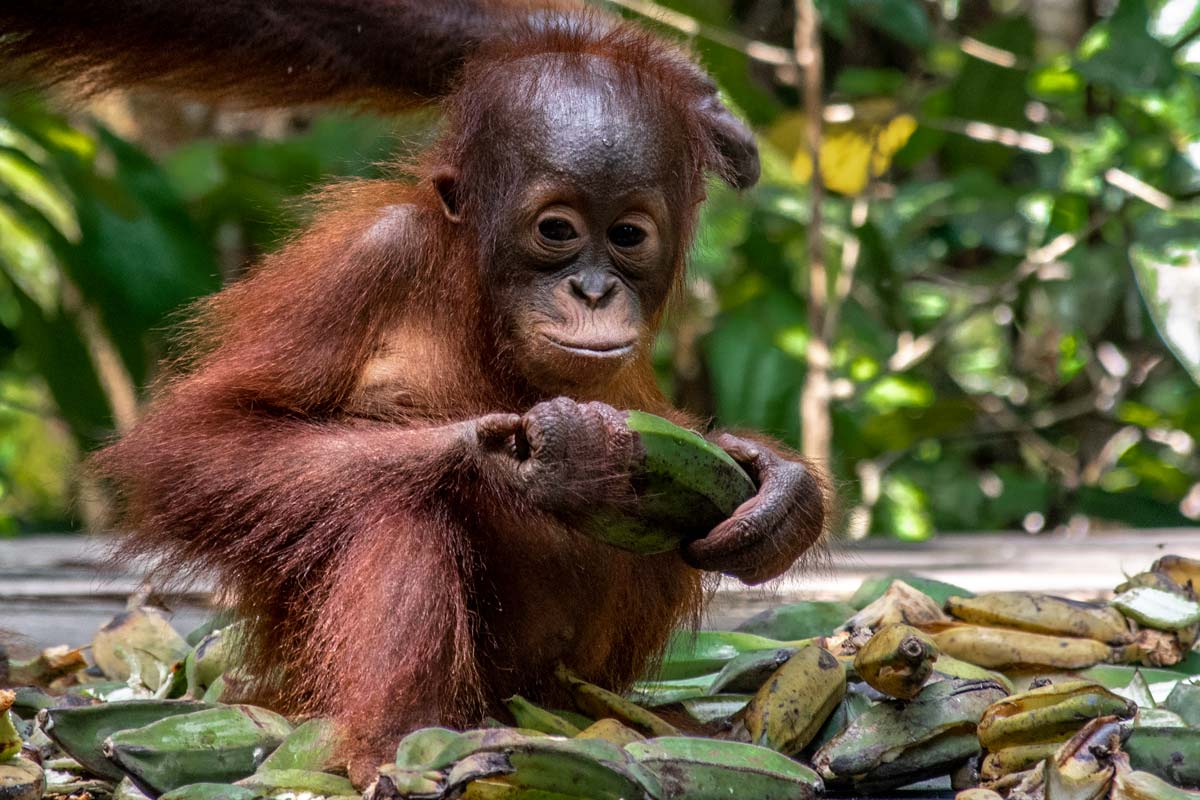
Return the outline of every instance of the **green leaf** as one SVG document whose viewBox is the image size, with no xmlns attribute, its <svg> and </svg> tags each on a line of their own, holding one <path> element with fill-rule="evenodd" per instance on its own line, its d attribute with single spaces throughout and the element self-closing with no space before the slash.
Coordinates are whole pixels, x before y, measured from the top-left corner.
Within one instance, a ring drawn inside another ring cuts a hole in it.
<svg viewBox="0 0 1200 800">
<path fill-rule="evenodd" d="M 1141 295 L 1163 340 L 1195 381 L 1200 384 L 1200 326 L 1197 322 L 1197 311 L 1200 307 L 1200 221 L 1172 221 L 1164 215 L 1158 221 L 1158 226 L 1130 247 L 1130 257 Z"/>
</svg>

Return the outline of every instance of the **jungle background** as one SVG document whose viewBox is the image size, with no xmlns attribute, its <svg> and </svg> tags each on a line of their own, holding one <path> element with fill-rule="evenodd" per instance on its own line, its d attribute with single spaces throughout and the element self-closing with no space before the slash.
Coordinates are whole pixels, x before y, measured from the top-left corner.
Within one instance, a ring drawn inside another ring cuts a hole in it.
<svg viewBox="0 0 1200 800">
<path fill-rule="evenodd" d="M 606 6 L 691 44 L 737 110 L 760 131 L 765 174 L 759 187 L 740 195 L 713 184 L 692 263 L 691 281 L 656 349 L 661 383 L 679 403 L 727 425 L 767 430 L 828 464 L 838 482 L 843 534 L 923 539 L 938 531 L 1023 529 L 1029 532 L 1194 525 L 1200 517 L 1200 9 L 1200 0 L 714 0 L 622 0 Z M 68 530 L 96 524 L 96 493 L 77 468 L 87 452 L 132 423 L 188 304 L 239 275 L 303 221 L 303 195 L 330 178 L 379 175 L 392 158 L 426 142 L 439 122 L 431 110 L 394 119 L 309 109 L 254 112 L 219 110 L 159 95 L 111 94 L 84 102 L 11 87 L 0 91 L 0 535 Z"/>
</svg>

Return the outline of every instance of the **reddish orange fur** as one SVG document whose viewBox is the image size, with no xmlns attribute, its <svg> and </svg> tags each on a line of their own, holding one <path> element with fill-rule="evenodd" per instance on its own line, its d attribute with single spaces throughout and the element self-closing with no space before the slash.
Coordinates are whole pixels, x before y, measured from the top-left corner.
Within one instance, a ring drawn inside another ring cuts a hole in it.
<svg viewBox="0 0 1200 800">
<path fill-rule="evenodd" d="M 210 574 L 251 624 L 251 694 L 290 712 L 334 715 L 351 735 L 348 754 L 360 779 L 391 752 L 401 734 L 422 724 L 466 725 L 477 722 L 513 692 L 554 699 L 552 668 L 560 658 L 586 677 L 616 689 L 628 685 L 661 649 L 672 627 L 699 614 L 702 575 L 674 553 L 640 558 L 592 541 L 494 477 L 456 423 L 498 412 L 522 413 L 553 395 L 524 379 L 479 277 L 497 234 L 485 209 L 509 188 L 520 169 L 492 129 L 498 67 L 536 53 L 555 53 L 577 70 L 589 55 L 617 64 L 620 96 L 653 109 L 674 137 L 679 159 L 675 185 L 663 188 L 680 223 L 673 264 L 679 281 L 707 170 L 743 187 L 758 177 L 752 141 L 716 102 L 712 85 L 683 53 L 632 27 L 581 17 L 566 26 L 533 28 L 486 44 L 468 65 L 448 107 L 448 130 L 410 170 L 422 179 L 415 185 L 387 180 L 346 183 L 323 192 L 312 225 L 242 280 L 201 305 L 191 325 L 191 353 L 177 376 L 161 387 L 141 423 L 93 459 L 96 470 L 115 488 L 126 528 L 122 553 L 155 558 L 159 577 L 177 581 Z M 243 0 L 184 6 L 197 31 L 165 25 L 174 2 L 120 0 L 125 19 L 88 0 L 50 0 L 0 9 L 0 29 L 19 32 L 0 47 L 34 68 L 65 54 L 49 78 L 78 69 L 99 85 L 128 82 L 271 100 L 372 99 L 380 92 L 419 94 L 437 81 L 381 73 L 377 62 L 351 68 L 336 56 L 355 44 L 337 9 L 358 10 L 368 25 L 390 7 L 414 13 L 421 3 L 365 0 L 309 0 L 291 7 L 255 41 L 233 35 L 267 6 Z M 651 308 L 638 355 L 612 381 L 572 396 L 689 420 L 669 406 L 654 382 L 649 352 L 662 310 Z M 307 81 L 280 78 L 289 47 L 297 40 L 332 49 Z M 462 53 L 422 27 L 414 53 L 444 72 Z M 431 179 L 448 167 L 457 171 L 463 224 L 448 220 Z M 791 538 L 772 554 L 776 562 L 819 533 L 824 506 L 820 501 Z M 296 9 L 338 22 L 310 41 Z M 222 79 L 220 58 L 204 59 L 206 45 L 236 68 Z M 507 9 L 514 3 L 465 3 L 454 8 Z"/>
</svg>

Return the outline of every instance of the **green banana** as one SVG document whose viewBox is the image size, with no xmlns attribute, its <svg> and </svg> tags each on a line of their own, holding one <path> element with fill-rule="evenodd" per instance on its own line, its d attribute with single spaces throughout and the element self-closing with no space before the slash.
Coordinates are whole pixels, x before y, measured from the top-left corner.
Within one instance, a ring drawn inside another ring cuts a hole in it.
<svg viewBox="0 0 1200 800">
<path fill-rule="evenodd" d="M 744 709 L 753 698 L 750 694 L 718 694 L 710 696 L 683 701 L 681 704 L 690 716 L 698 722 L 704 724 L 719 722 L 723 724 L 730 721 Z"/>
<path fill-rule="evenodd" d="M 855 671 L 862 680 L 880 692 L 899 699 L 912 699 L 919 693 L 932 673 L 938 653 L 931 639 L 919 630 L 903 624 L 896 624 L 881 627 L 856 654 L 853 663 Z"/>
<path fill-rule="evenodd" d="M 1200 800 L 1200 792 L 1194 792 L 1181 789 L 1150 773 L 1128 769 L 1123 770 L 1119 767 L 1113 782 L 1111 800 Z"/>
<path fill-rule="evenodd" d="M 302 770 L 323 771 L 339 766 L 336 755 L 339 738 L 337 727 L 330 719 L 313 718 L 296 727 L 259 767 L 259 771 L 270 770 Z"/>
<path fill-rule="evenodd" d="M 848 603 L 828 601 L 807 601 L 776 606 L 765 610 L 736 626 L 735 631 L 754 634 L 770 638 L 786 640 L 804 639 L 830 635 L 846 620 L 853 616 L 858 609 Z"/>
<path fill-rule="evenodd" d="M 1093 639 L 1114 644 L 1122 644 L 1131 640 L 1128 624 L 1120 611 L 1105 605 L 1082 602 L 1046 594 L 1019 592 L 995 592 L 968 597 L 950 597 L 946 602 L 946 609 L 952 616 L 970 623 L 992 627 L 1009 628 L 1043 634 Z"/>
<path fill-rule="evenodd" d="M 212 707 L 200 702 L 177 700 L 133 700 L 85 706 L 67 706 L 45 709 L 38 713 L 38 721 L 41 728 L 61 749 L 94 774 L 113 780 L 119 780 L 126 774 L 104 755 L 103 746 L 106 738 L 117 732 L 141 727 L 170 717 L 197 712 Z"/>
<path fill-rule="evenodd" d="M 251 789 L 231 784 L 211 783 L 195 783 L 175 789 L 160 796 L 159 800 L 253 800 L 262 796 Z"/>
<path fill-rule="evenodd" d="M 931 763 L 947 763 L 938 759 L 963 760 L 979 749 L 974 737 L 976 725 L 987 707 L 1007 694 L 1005 689 L 992 681 L 947 680 L 928 684 L 913 701 L 903 703 L 880 703 L 866 710 L 814 754 L 811 764 L 825 780 L 856 784 L 881 780 L 895 780 L 897 774 L 908 775 L 908 762 L 901 761 L 922 744 L 930 746 L 917 751 L 921 755 L 912 766 L 914 772 L 921 772 Z M 939 741 L 944 737 L 966 737 L 970 742 L 959 740 Z M 895 770 L 885 766 L 901 760 Z M 968 743 L 972 749 L 963 755 Z"/>
<path fill-rule="evenodd" d="M 686 538 L 702 536 L 726 518 L 742 503 L 754 496 L 757 486 L 732 457 L 697 433 L 680 427 L 660 417 L 640 411 L 626 412 L 627 425 L 640 441 L 643 458 L 633 477 L 638 499 L 636 514 L 629 515 L 607 512 L 597 514 L 585 527 L 589 534 L 617 547 L 646 555 L 676 550 Z"/>
<path fill-rule="evenodd" d="M 304 793 L 323 796 L 348 795 L 358 794 L 347 778 L 318 771 L 298 769 L 259 769 L 252 775 L 236 782 L 235 785 L 253 790 L 259 797 L 272 797 L 282 794 L 299 794 Z"/>
<path fill-rule="evenodd" d="M 997 701 L 985 711 L 978 725 L 978 736 L 984 747 L 993 752 L 1014 746 L 1065 740 L 1081 728 L 1084 722 L 1098 717 L 1113 716 L 1123 719 L 1132 719 L 1138 706 L 1099 685 L 1088 681 L 1066 681 L 1019 693 Z"/>
<path fill-rule="evenodd" d="M 281 716 L 265 709 L 249 706 L 224 706 L 166 718 L 139 728 L 117 731 L 105 739 L 103 753 L 138 783 L 158 793 L 202 781 L 231 782 L 249 776 L 292 731 L 292 726 Z"/>
<path fill-rule="evenodd" d="M 201 698 L 212 684 L 228 670 L 234 666 L 234 659 L 238 646 L 237 640 L 245 626 L 241 623 L 234 624 L 209 633 L 189 652 L 184 661 L 184 669 L 189 695 L 195 698 Z"/>
<path fill-rule="evenodd" d="M 517 727 L 539 731 L 547 734 L 568 737 L 579 735 L 581 729 L 567 720 L 556 714 L 540 707 L 519 695 L 515 695 L 504 701 L 516 723 Z"/>
<path fill-rule="evenodd" d="M 815 736 L 846 694 L 845 669 L 833 655 L 815 644 L 800 649 L 764 683 L 742 713 L 739 723 L 751 743 L 767 746 L 786 755 L 797 755 Z"/>
<path fill-rule="evenodd" d="M 393 763 L 380 765 L 375 784 L 362 796 L 366 798 L 408 798 L 413 797 L 422 798 L 427 797 L 434 798 L 441 797 L 444 784 L 444 773 L 437 771 L 429 771 L 407 770 Z"/>
<path fill-rule="evenodd" d="M 880 763 L 866 774 L 836 781 L 834 785 L 848 785 L 858 793 L 878 793 L 934 777 L 949 774 L 979 753 L 980 747 L 972 732 L 958 730 L 950 730 L 925 741 L 913 744 L 894 760 Z"/>
<path fill-rule="evenodd" d="M 812 640 L 781 641 L 747 633 L 723 631 L 677 631 L 671 638 L 664 653 L 658 673 L 651 678 L 655 681 L 666 681 L 694 679 L 709 675 L 706 688 L 724 666 L 740 654 L 757 651 L 770 651 L 782 649 L 795 649 L 808 643 Z"/>
<path fill-rule="evenodd" d="M 768 749 L 738 742 L 682 737 L 666 737 L 626 745 L 625 749 L 637 762 L 656 774 L 662 788 L 662 797 L 668 800 L 727 800 L 731 797 L 770 798 L 777 800 L 812 800 L 823 791 L 822 781 L 812 770 L 785 756 Z"/>
<path fill-rule="evenodd" d="M 1189 727 L 1200 728 L 1200 684 L 1188 681 L 1179 681 L 1173 688 L 1163 704 L 1164 708 L 1179 715 Z"/>
<path fill-rule="evenodd" d="M 24 741 L 12 722 L 11 710 L 16 698 L 15 692 L 8 690 L 0 690 L 0 762 L 4 762 L 20 753 Z"/>
<path fill-rule="evenodd" d="M 779 648 L 771 650 L 758 650 L 741 653 L 726 663 L 708 688 L 709 695 L 725 692 L 756 692 L 768 678 L 797 652 L 797 648 Z"/>
<path fill-rule="evenodd" d="M 1200 787 L 1200 730 L 1183 728 L 1164 728 L 1134 727 L 1125 743 L 1124 748 L 1133 769 L 1151 773 L 1176 786 L 1195 789 Z"/>
<path fill-rule="evenodd" d="M 652 772 L 639 764 L 621 747 L 600 739 L 575 739 L 565 740 L 548 737 L 531 737 L 501 748 L 478 751 L 457 762 L 446 777 L 445 796 L 457 797 L 467 791 L 472 782 L 486 781 L 500 789 L 491 796 L 536 797 L 535 792 L 551 793 L 558 796 L 594 798 L 598 800 L 631 800 L 661 796 L 662 790 Z M 506 786 L 518 790 L 509 794 L 501 793 Z"/>
<path fill-rule="evenodd" d="M 990 669 L 1012 670 L 1028 670 L 1042 668 L 1070 670 L 1087 668 L 1106 660 L 1114 654 L 1112 648 L 1097 640 L 1065 637 L 965 624 L 952 624 L 932 633 L 932 639 L 940 651 L 958 659 Z"/>
<path fill-rule="evenodd" d="M 650 711 L 617 694 L 585 681 L 561 664 L 556 669 L 555 674 L 561 685 L 570 692 L 575 704 L 581 712 L 595 719 L 613 718 L 638 731 L 653 736 L 671 736 L 678 735 L 676 728 Z"/>
</svg>

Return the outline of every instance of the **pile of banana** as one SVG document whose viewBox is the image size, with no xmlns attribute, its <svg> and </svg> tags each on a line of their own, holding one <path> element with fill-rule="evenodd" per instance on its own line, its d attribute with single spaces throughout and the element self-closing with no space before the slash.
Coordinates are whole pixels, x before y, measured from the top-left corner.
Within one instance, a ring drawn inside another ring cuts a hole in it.
<svg viewBox="0 0 1200 800">
<path fill-rule="evenodd" d="M 26 661 L 0 662 L 11 689 L 0 689 L 0 800 L 147 800 L 249 800 L 262 797 L 468 800 L 683 799 L 753 798 L 811 800 L 821 794 L 868 797 L 907 786 L 920 796 L 966 800 L 1200 800 L 1200 650 L 1194 649 L 1200 624 L 1200 562 L 1167 556 L 1121 585 L 1108 603 L 1085 603 L 1042 594 L 1009 592 L 974 595 L 958 587 L 906 574 L 870 579 L 847 602 L 808 602 L 776 606 L 730 631 L 681 632 L 672 640 L 656 672 L 622 695 L 588 682 L 563 666 L 555 674 L 572 706 L 548 709 L 517 695 L 507 700 L 507 717 L 474 730 L 423 729 L 410 733 L 362 796 L 352 787 L 336 757 L 338 732 L 327 720 L 292 721 L 263 708 L 229 702 L 229 687 L 237 684 L 238 623 L 219 618 L 182 637 L 159 610 L 136 603 L 98 632 L 89 649 L 51 648 Z"/>
</svg>

